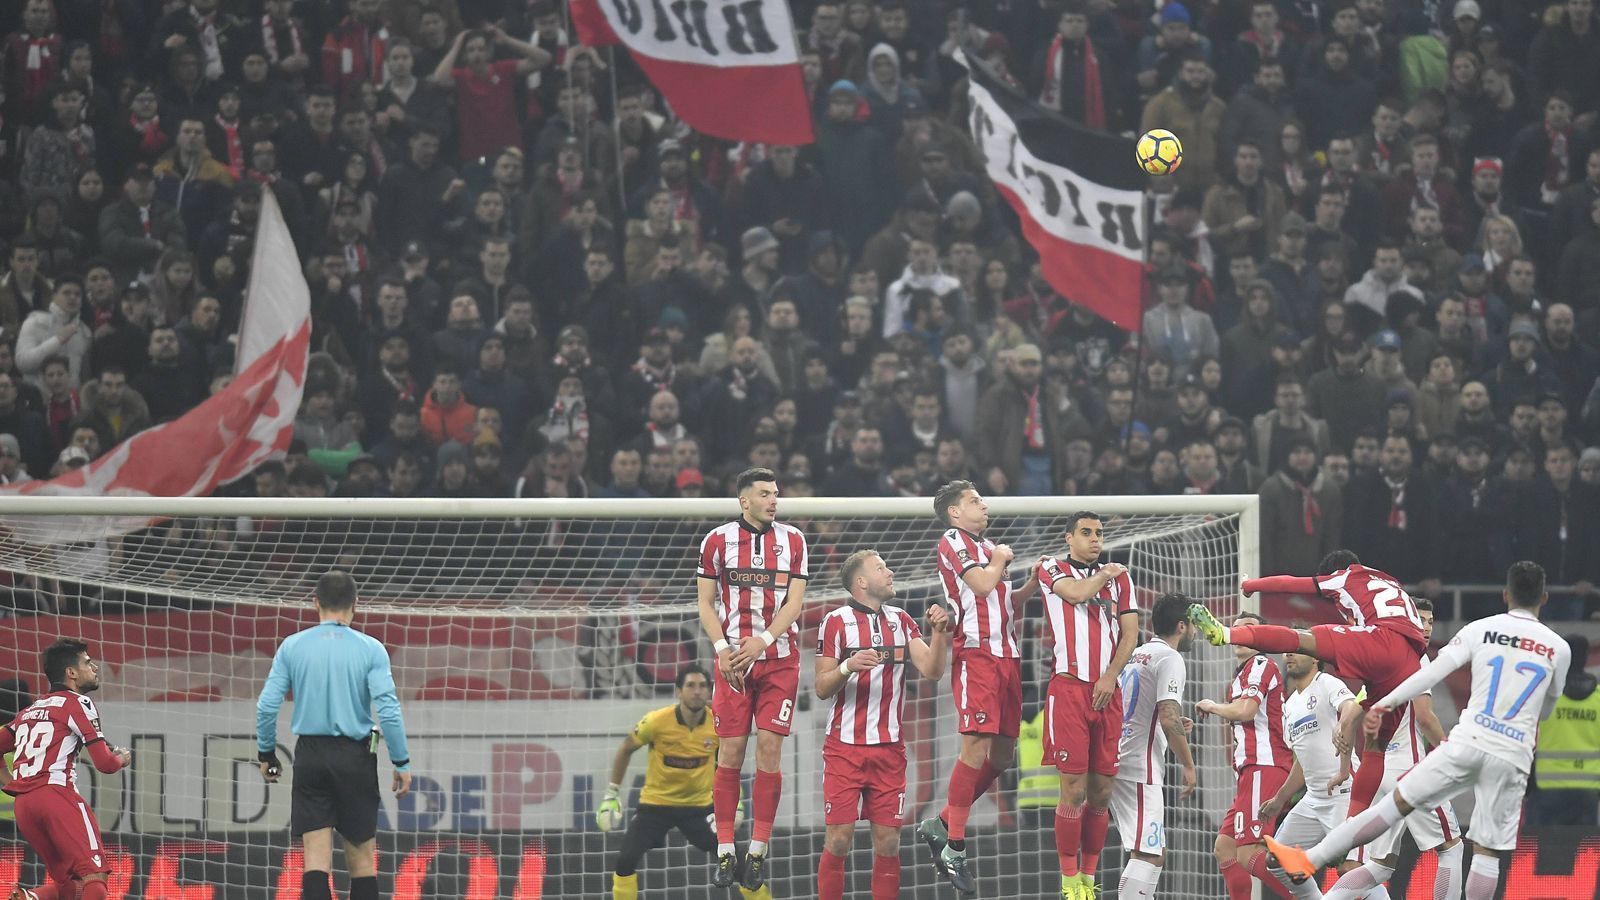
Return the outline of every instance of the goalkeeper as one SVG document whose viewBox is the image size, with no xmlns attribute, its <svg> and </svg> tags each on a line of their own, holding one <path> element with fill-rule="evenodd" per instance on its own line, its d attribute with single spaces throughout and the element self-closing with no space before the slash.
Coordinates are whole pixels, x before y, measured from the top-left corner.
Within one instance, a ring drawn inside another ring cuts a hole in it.
<svg viewBox="0 0 1600 900">
<path fill-rule="evenodd" d="M 712 783 L 718 739 L 707 711 L 711 689 L 710 678 L 700 666 L 691 664 L 683 668 L 676 677 L 677 703 L 647 713 L 623 740 L 613 760 L 607 791 L 595 814 L 598 827 L 607 833 L 622 824 L 621 786 L 633 754 L 642 746 L 650 747 L 645 782 L 616 860 L 611 893 L 616 900 L 635 900 L 638 896 L 638 865 L 647 852 L 661 845 L 668 833 L 676 827 L 693 846 L 712 854 L 718 842 L 709 820 L 712 815 Z M 755 891 L 739 888 L 744 897 L 771 900 L 770 891 L 764 886 Z"/>
</svg>

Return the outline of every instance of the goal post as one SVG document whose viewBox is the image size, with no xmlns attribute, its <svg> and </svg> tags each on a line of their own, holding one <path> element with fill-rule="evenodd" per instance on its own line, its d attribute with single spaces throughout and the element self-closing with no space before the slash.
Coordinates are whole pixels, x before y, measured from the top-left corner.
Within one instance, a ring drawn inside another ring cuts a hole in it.
<svg viewBox="0 0 1600 900">
<path fill-rule="evenodd" d="M 281 638 L 315 621 L 308 599 L 316 578 L 331 567 L 350 570 L 362 588 L 357 625 L 389 647 L 405 713 L 416 779 L 414 795 L 398 801 L 384 790 L 380 841 L 382 893 L 397 900 L 609 897 L 609 872 L 622 835 L 598 833 L 591 816 L 620 738 L 644 712 L 672 703 L 672 679 L 683 664 L 711 659 L 695 613 L 694 561 L 706 530 L 739 514 L 734 500 L 436 500 L 0 497 L 0 584 L 22 614 L 0 621 L 0 668 L 41 690 L 37 651 L 61 634 L 91 641 L 106 684 L 98 696 L 109 736 L 136 751 L 130 771 L 106 779 L 84 766 L 79 780 L 104 829 L 117 884 L 136 897 L 210 884 L 214 897 L 297 899 L 300 858 L 287 839 L 289 782 L 265 786 L 254 769 L 254 701 Z M 785 743 L 785 783 L 772 854 L 773 896 L 811 897 L 822 836 L 821 741 L 827 705 L 813 697 L 810 651 L 821 615 L 842 600 L 837 566 L 852 550 L 875 547 L 895 571 L 899 601 L 918 617 L 941 595 L 933 551 L 941 530 L 929 498 L 788 498 L 780 502 L 780 518 L 805 530 L 811 550 L 811 579 L 803 619 L 802 683 L 794 736 Z M 1068 516 L 1086 508 L 1105 517 L 1107 558 L 1129 565 L 1144 609 L 1162 591 L 1181 590 L 1228 616 L 1241 610 L 1238 577 L 1259 572 L 1258 506 L 1255 496 L 991 498 L 989 537 L 1015 548 L 1014 582 L 1042 555 L 1063 555 Z M 972 855 L 984 894 L 1031 895 L 1056 889 L 1052 817 L 1016 808 L 1014 770 L 974 808 Z M 1201 787 L 1187 802 L 1168 796 L 1168 857 L 1161 890 L 1176 896 L 1221 895 L 1209 847 L 1234 790 L 1225 729 L 1215 720 L 1194 726 Z M 907 702 L 908 819 L 939 811 L 958 739 L 946 680 L 918 683 Z M 711 860 L 675 836 L 641 865 L 641 894 L 661 898 L 705 889 Z M 1036 714 L 1049 672 L 1048 640 L 1037 597 L 1022 617 L 1026 717 Z M 1187 704 L 1220 695 L 1235 668 L 1232 651 L 1199 643 L 1188 654 Z M 903 897 L 942 896 L 925 854 L 907 830 L 902 844 Z M 14 848 L 0 850 L 0 894 L 11 877 L 38 880 L 37 863 Z M 865 892 L 870 866 L 864 828 L 846 885 Z M 1112 884 L 1124 855 L 1114 830 L 1101 871 Z M 633 809 L 645 766 L 636 756 L 624 794 Z M 286 710 L 279 721 L 280 752 L 289 760 L 294 746 Z"/>
</svg>

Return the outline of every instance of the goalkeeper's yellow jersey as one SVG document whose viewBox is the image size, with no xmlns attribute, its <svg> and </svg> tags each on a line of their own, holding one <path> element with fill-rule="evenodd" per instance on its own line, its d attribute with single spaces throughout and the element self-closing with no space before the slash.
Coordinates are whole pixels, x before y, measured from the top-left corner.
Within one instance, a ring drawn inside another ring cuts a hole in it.
<svg viewBox="0 0 1600 900">
<path fill-rule="evenodd" d="M 646 714 L 632 730 L 634 741 L 649 748 L 646 780 L 640 796 L 641 804 L 686 807 L 709 806 L 712 802 L 712 788 L 718 741 L 708 709 L 699 724 L 691 729 L 680 717 L 678 705 L 674 704 Z"/>
</svg>

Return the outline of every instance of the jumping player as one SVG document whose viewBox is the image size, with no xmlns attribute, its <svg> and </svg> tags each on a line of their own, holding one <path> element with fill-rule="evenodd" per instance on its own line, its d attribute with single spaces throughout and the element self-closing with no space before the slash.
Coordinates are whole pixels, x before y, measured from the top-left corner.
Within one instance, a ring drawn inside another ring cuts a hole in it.
<svg viewBox="0 0 1600 900">
<path fill-rule="evenodd" d="M 1329 663 L 1340 678 L 1365 685 L 1368 706 L 1374 698 L 1387 695 L 1419 668 L 1419 659 L 1428 646 L 1411 598 L 1394 578 L 1380 571 L 1362 566 L 1354 553 L 1340 549 L 1325 557 L 1315 577 L 1275 576 L 1245 580 L 1242 585 L 1243 593 L 1276 592 L 1323 596 L 1337 604 L 1347 625 L 1316 625 L 1308 631 L 1261 624 L 1230 628 L 1223 626 L 1199 603 L 1190 608 L 1190 619 L 1213 645 L 1234 644 L 1272 653 L 1298 651 Z M 1376 739 L 1364 743 L 1352 788 L 1349 813 L 1353 815 L 1365 808 L 1376 793 L 1384 775 L 1384 748 L 1399 725 L 1399 713 L 1385 719 Z"/>
<path fill-rule="evenodd" d="M 1060 796 L 1057 808 L 1056 843 L 1062 871 L 1062 900 L 1092 900 L 1097 891 L 1094 875 L 1106 838 L 1113 781 L 1117 773 L 1117 747 L 1123 723 L 1120 676 L 1138 641 L 1138 612 L 1132 579 L 1123 565 L 1099 562 L 1103 547 L 1102 519 L 1095 512 L 1084 511 L 1072 515 L 1066 537 L 1069 553 L 1063 560 L 1040 558 L 1037 569 L 1039 583 L 1046 591 L 1044 608 L 1053 643 L 1054 666 L 1047 693 L 1044 742 L 1045 758 L 1052 761 L 1060 774 Z"/>
<path fill-rule="evenodd" d="M 957 480 L 940 487 L 934 499 L 935 516 L 948 526 L 937 544 L 936 559 L 946 598 L 955 617 L 954 658 L 950 675 L 961 735 L 960 750 L 950 776 L 947 804 L 938 816 L 921 821 L 916 831 L 932 852 L 936 868 L 960 893 L 975 893 L 976 883 L 966 864 L 965 830 L 971 807 L 1012 763 L 1021 722 L 1021 656 L 1016 631 L 1017 604 L 1028 600 L 1036 586 L 1032 574 L 1019 590 L 1012 589 L 1007 572 L 1014 555 L 1009 545 L 997 545 L 982 536 L 990 523 L 986 503 L 972 482 Z"/>
<path fill-rule="evenodd" d="M 815 689 L 819 699 L 833 699 L 823 750 L 826 838 L 818 869 L 818 896 L 823 900 L 843 900 L 846 858 L 851 850 L 856 821 L 863 818 L 870 822 L 873 846 L 872 900 L 894 900 L 900 893 L 900 832 L 906 805 L 906 757 L 901 728 L 908 664 L 933 682 L 943 675 L 948 657 L 950 617 L 939 603 L 929 604 L 928 621 L 933 637 L 931 644 L 923 638 L 915 620 L 902 608 L 888 604 L 895 596 L 893 573 L 876 550 L 857 551 L 843 562 L 840 578 L 851 599 L 828 613 L 820 626 L 815 667 Z"/>
<path fill-rule="evenodd" d="M 1237 644 L 1234 652 L 1240 663 L 1228 690 L 1225 704 L 1206 699 L 1195 705 L 1201 719 L 1212 713 L 1233 724 L 1233 767 L 1239 778 L 1233 803 L 1225 815 L 1213 847 L 1231 900 L 1250 900 L 1252 875 L 1283 898 L 1289 896 L 1283 885 L 1267 872 L 1265 854 L 1258 845 L 1274 824 L 1261 816 L 1264 801 L 1274 795 L 1288 777 L 1291 759 L 1282 734 L 1283 682 L 1277 666 L 1271 659 Z M 1263 623 L 1259 615 L 1241 612 L 1233 627 L 1239 629 L 1243 622 Z"/>
<path fill-rule="evenodd" d="M 1165 594 L 1154 603 L 1151 625 L 1155 637 L 1135 650 L 1122 674 L 1120 687 L 1124 716 L 1110 806 L 1129 859 L 1122 874 L 1117 895 L 1126 900 L 1147 900 L 1154 898 L 1164 859 L 1165 829 L 1163 789 L 1166 751 L 1169 744 L 1182 768 L 1182 788 L 1178 799 L 1187 799 L 1197 786 L 1196 766 L 1185 733 L 1186 720 L 1181 713 L 1186 672 L 1183 655 L 1191 646 L 1194 630 L 1185 617 L 1190 600 L 1185 594 Z"/>
<path fill-rule="evenodd" d="M 1471 663 L 1471 696 L 1448 741 L 1424 757 L 1395 788 L 1360 815 L 1343 822 L 1316 845 L 1304 850 L 1267 839 L 1273 865 L 1298 882 L 1310 878 L 1327 862 L 1384 834 L 1414 810 L 1430 810 L 1472 787 L 1476 794 L 1471 827 L 1475 853 L 1465 885 L 1465 900 L 1490 900 L 1497 892 L 1502 852 L 1514 849 L 1527 777 L 1532 761 L 1539 722 L 1549 715 L 1560 695 L 1571 660 L 1568 644 L 1538 620 L 1537 613 L 1547 599 L 1544 570 L 1535 563 L 1524 561 L 1510 566 L 1504 597 L 1508 612 L 1466 624 L 1434 659 L 1390 693 L 1370 704 L 1362 728 L 1369 737 L 1377 735 L 1384 719 L 1462 666 Z"/>
<path fill-rule="evenodd" d="M 712 884 L 730 888 L 736 879 L 749 891 L 764 885 L 767 847 L 782 790 L 781 753 L 783 739 L 790 733 L 798 688 L 800 657 L 798 618 L 802 609 L 808 576 L 808 551 L 802 532 L 776 520 L 779 490 L 773 470 L 755 467 L 740 473 L 735 482 L 742 516 L 709 532 L 702 542 L 697 572 L 699 619 L 717 652 L 712 703 L 713 725 L 721 743 L 713 789 L 718 861 Z M 740 794 L 740 775 L 752 726 L 757 731 L 756 770 L 752 792 L 752 838 L 742 868 L 738 864 L 734 825 Z"/>
<path fill-rule="evenodd" d="M 712 778 L 718 742 L 706 708 L 710 700 L 711 679 L 700 666 L 691 664 L 680 670 L 676 678 L 677 703 L 648 712 L 623 740 L 613 758 L 608 789 L 595 814 L 600 831 L 610 831 L 622 811 L 621 787 L 633 754 L 641 747 L 649 747 L 647 771 L 638 805 L 629 821 L 612 875 L 613 900 L 635 900 L 639 895 L 637 867 L 645 855 L 660 844 L 676 828 L 692 845 L 707 852 L 715 851 L 716 840 L 710 823 Z M 771 900 L 767 887 L 752 891 L 739 888 L 746 899 Z"/>
<path fill-rule="evenodd" d="M 110 775 L 124 768 L 131 760 L 130 750 L 109 747 L 102 734 L 97 708 L 88 695 L 100 687 L 98 664 L 91 659 L 84 641 L 60 638 L 42 653 L 42 667 L 51 689 L 0 729 L 0 756 L 15 750 L 3 790 L 15 798 L 14 810 L 18 831 L 44 864 L 51 883 L 31 890 L 16 887 L 11 900 L 105 900 L 108 895 L 107 877 L 110 870 L 94 815 L 77 790 L 77 756 L 87 750 L 98 772 Z"/>
</svg>

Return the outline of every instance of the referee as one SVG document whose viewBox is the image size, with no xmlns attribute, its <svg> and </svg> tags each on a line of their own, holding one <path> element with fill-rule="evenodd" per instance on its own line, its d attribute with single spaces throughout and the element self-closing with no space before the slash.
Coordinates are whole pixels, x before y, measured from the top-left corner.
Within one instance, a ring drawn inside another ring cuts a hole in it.
<svg viewBox="0 0 1600 900">
<path fill-rule="evenodd" d="M 332 831 L 341 834 L 350 878 L 349 900 L 377 900 L 375 842 L 379 795 L 376 754 L 378 739 L 370 710 L 375 708 L 394 769 L 392 788 L 398 798 L 408 793 L 411 781 L 406 737 L 387 650 L 376 640 L 352 628 L 357 596 L 356 582 L 344 571 L 330 570 L 316 584 L 314 603 L 321 623 L 288 637 L 279 648 L 257 705 L 257 735 L 261 771 L 268 784 L 278 781 L 282 767 L 275 753 L 278 712 L 287 693 L 294 692 L 292 730 L 297 736 L 292 794 L 291 835 L 301 838 L 305 865 L 301 896 L 306 900 L 331 900 Z"/>
<path fill-rule="evenodd" d="M 621 789 L 632 755 L 642 747 L 650 747 L 645 782 L 616 860 L 612 883 L 612 900 L 637 900 L 639 893 L 637 867 L 646 854 L 664 843 L 667 834 L 676 828 L 693 846 L 707 852 L 715 851 L 716 841 L 709 819 L 712 813 L 712 776 L 719 742 L 706 708 L 711 698 L 711 680 L 700 666 L 691 664 L 680 670 L 676 678 L 677 702 L 646 714 L 623 740 L 612 760 L 609 787 L 595 814 L 601 831 L 612 831 L 622 819 Z M 771 900 L 772 895 L 766 885 L 754 891 L 739 886 L 740 893 L 751 900 Z"/>
</svg>

